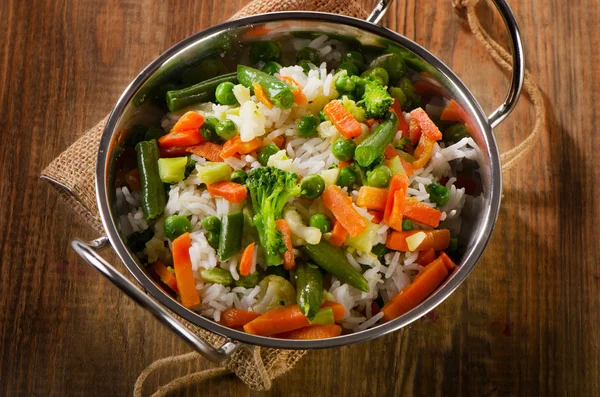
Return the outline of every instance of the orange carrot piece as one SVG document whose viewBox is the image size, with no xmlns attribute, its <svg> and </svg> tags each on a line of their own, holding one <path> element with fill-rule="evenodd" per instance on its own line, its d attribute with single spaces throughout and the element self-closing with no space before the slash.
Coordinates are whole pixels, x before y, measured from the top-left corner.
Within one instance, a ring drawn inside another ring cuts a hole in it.
<svg viewBox="0 0 600 397">
<path fill-rule="evenodd" d="M 191 130 L 198 130 L 202 126 L 204 121 L 204 117 L 200 114 L 193 111 L 188 111 L 180 117 L 176 123 L 171 130 L 171 132 L 181 132 Z"/>
<path fill-rule="evenodd" d="M 407 123 L 401 108 L 399 102 L 395 97 L 391 107 L 389 111 L 395 112 L 398 118 L 398 130 L 402 132 L 402 136 L 406 136 L 407 132 L 408 134 L 409 128 L 408 123 Z"/>
<path fill-rule="evenodd" d="M 441 229 L 437 230 L 423 230 L 401 231 L 395 231 L 389 234 L 385 246 L 393 250 L 402 251 L 409 251 L 408 245 L 405 239 L 417 233 L 425 233 L 426 237 L 416 249 L 415 251 L 423 251 L 431 248 L 437 251 L 447 249 L 450 241 L 450 233 L 448 229 Z"/>
<path fill-rule="evenodd" d="M 404 212 L 404 216 L 409 219 L 434 228 L 438 227 L 441 218 L 442 212 L 425 204 L 420 202 L 413 198 L 411 198 L 406 200 Z"/>
<path fill-rule="evenodd" d="M 348 234 L 347 230 L 343 227 L 341 223 L 336 219 L 333 226 L 331 233 L 331 237 L 330 237 L 328 242 L 332 245 L 339 247 L 343 244 Z"/>
<path fill-rule="evenodd" d="M 278 78 L 286 83 L 292 87 L 293 87 L 292 92 L 294 94 L 295 98 L 295 103 L 298 104 L 306 104 L 307 102 L 306 96 L 303 93 L 299 84 L 292 77 L 288 76 L 283 76 L 279 75 Z"/>
<path fill-rule="evenodd" d="M 414 170 L 413 165 L 400 156 L 400 160 L 405 171 L 407 175 L 407 176 L 411 176 L 414 174 Z"/>
<path fill-rule="evenodd" d="M 389 219 L 388 224 L 391 228 L 398 231 L 402 231 L 402 223 L 403 215 L 405 210 L 406 194 L 404 189 L 400 189 L 394 192 L 393 200 L 393 204 Z"/>
<path fill-rule="evenodd" d="M 228 201 L 234 203 L 239 203 L 247 197 L 247 188 L 243 185 L 238 183 L 227 181 L 222 181 L 211 184 L 207 184 L 207 188 L 209 192 L 212 197 L 216 197 L 216 196 L 225 198 Z"/>
<path fill-rule="evenodd" d="M 177 285 L 177 281 L 175 275 L 170 271 L 168 269 L 162 262 L 156 260 L 151 266 L 151 268 L 161 280 L 161 281 L 175 292 L 177 293 L 179 291 Z"/>
<path fill-rule="evenodd" d="M 172 251 L 173 261 L 179 295 L 182 303 L 184 307 L 192 309 L 198 307 L 200 304 L 200 299 L 199 294 L 196 288 L 196 283 L 193 272 L 189 251 L 191 244 L 190 233 L 185 233 L 176 238 L 172 243 Z"/>
<path fill-rule="evenodd" d="M 304 340 L 321 339 L 329 338 L 338 336 L 342 333 L 342 329 L 339 325 L 333 324 L 328 324 L 326 325 L 313 325 L 303 328 L 279 334 L 274 335 L 274 337 L 284 339 Z"/>
<path fill-rule="evenodd" d="M 188 146 L 183 146 L 161 147 L 159 145 L 159 153 L 161 158 L 180 157 L 189 155 L 189 152 L 187 150 Z"/>
<path fill-rule="evenodd" d="M 198 129 L 189 129 L 191 130 L 179 131 L 173 131 L 163 136 L 158 139 L 158 143 L 161 148 L 180 147 L 190 146 L 200 144 L 203 140 L 203 139 Z"/>
<path fill-rule="evenodd" d="M 435 250 L 432 248 L 428 248 L 430 249 L 424 250 L 419 252 L 416 262 L 421 266 L 426 266 L 435 260 L 436 258 Z"/>
<path fill-rule="evenodd" d="M 322 303 L 321 308 L 330 308 L 332 309 L 335 322 L 339 322 L 340 321 L 344 318 L 345 310 L 344 306 L 341 304 L 337 302 L 331 301 L 326 301 Z"/>
<path fill-rule="evenodd" d="M 381 211 L 385 210 L 387 200 L 388 196 L 388 190 L 383 188 L 378 188 L 367 186 L 362 186 L 359 191 L 357 199 L 357 205 L 360 207 L 364 207 L 368 209 Z"/>
<path fill-rule="evenodd" d="M 256 318 L 260 316 L 260 314 L 255 312 L 239 309 L 231 308 L 225 310 L 221 315 L 219 323 L 224 326 L 231 328 L 241 328 L 248 323 Z"/>
<path fill-rule="evenodd" d="M 383 212 L 381 211 L 368 211 L 369 214 L 373 216 L 373 218 L 371 221 L 371 222 L 376 224 L 380 224 L 383 219 Z"/>
<path fill-rule="evenodd" d="M 411 119 L 409 125 L 407 135 L 402 134 L 404 135 L 402 136 L 408 136 L 410 139 L 413 146 L 418 143 L 422 134 L 422 132 L 417 121 L 413 119 Z"/>
<path fill-rule="evenodd" d="M 372 127 L 376 120 L 373 118 L 371 118 L 364 121 L 364 122 L 369 128 L 373 128 Z"/>
<path fill-rule="evenodd" d="M 291 305 L 291 306 L 276 308 L 268 311 L 255 319 L 244 325 L 245 332 L 256 335 L 266 336 L 270 336 L 306 327 L 310 325 L 308 318 L 303 314 L 297 305 Z M 333 302 L 330 306 L 322 305 L 322 307 L 332 307 L 335 322 L 340 321 L 343 317 L 344 312 L 341 304 Z"/>
<path fill-rule="evenodd" d="M 442 260 L 444 264 L 449 271 L 453 269 L 456 265 L 452 260 L 445 252 L 441 252 L 440 257 Z"/>
<path fill-rule="evenodd" d="M 263 146 L 262 140 L 258 138 L 255 138 L 248 142 L 242 142 L 240 136 L 238 135 L 233 138 L 227 141 L 226 141 L 220 154 L 221 159 L 225 159 L 231 157 L 237 154 L 248 154 L 252 152 L 257 150 Z"/>
<path fill-rule="evenodd" d="M 282 233 L 283 237 L 287 250 L 282 256 L 284 261 L 283 265 L 284 269 L 289 270 L 295 269 L 295 260 L 292 243 L 291 236 L 291 231 L 289 226 L 286 220 L 282 219 L 278 219 L 275 223 L 276 223 L 277 229 Z"/>
<path fill-rule="evenodd" d="M 273 104 L 264 91 L 260 84 L 256 82 L 253 82 L 252 85 L 253 85 L 254 93 L 258 100 L 269 109 L 272 109 L 274 105 Z"/>
<path fill-rule="evenodd" d="M 422 96 L 429 97 L 437 96 L 446 97 L 447 95 L 443 87 L 437 85 L 431 82 L 424 80 L 417 80 L 413 85 L 415 90 L 418 94 Z"/>
<path fill-rule="evenodd" d="M 405 193 L 408 188 L 408 176 L 397 174 L 392 177 L 388 191 L 388 196 L 386 202 L 383 219 L 384 223 L 389 225 L 389 219 L 393 208 L 394 194 L 397 190 L 404 190 Z"/>
<path fill-rule="evenodd" d="M 220 145 L 213 142 L 207 141 L 198 145 L 187 147 L 186 150 L 188 153 L 192 153 L 211 161 L 216 162 L 224 162 L 220 155 L 223 149 L 224 148 Z"/>
<path fill-rule="evenodd" d="M 442 134 L 437 126 L 433 122 L 428 115 L 421 107 L 415 109 L 410 112 L 412 118 L 416 120 L 423 133 L 431 140 L 436 141 L 442 139 Z"/>
<path fill-rule="evenodd" d="M 132 191 L 140 191 L 141 185 L 139 170 L 138 168 L 135 168 L 130 171 L 126 173 L 124 177 L 125 181 L 129 187 Z"/>
<path fill-rule="evenodd" d="M 283 134 L 272 139 L 272 141 L 280 150 L 283 149 L 286 143 L 286 140 Z"/>
<path fill-rule="evenodd" d="M 352 164 L 352 161 L 340 161 L 338 165 L 339 170 L 340 169 L 348 167 Z"/>
<path fill-rule="evenodd" d="M 245 248 L 241 257 L 239 267 L 241 276 L 247 276 L 250 272 L 252 267 L 254 252 L 254 247 L 256 243 L 252 242 Z"/>
<path fill-rule="evenodd" d="M 436 141 L 431 140 L 425 135 L 423 134 L 420 139 L 417 147 L 414 153 L 415 160 L 412 164 L 413 168 L 416 169 L 423 168 L 427 163 L 432 156 L 432 152 L 435 142 Z"/>
<path fill-rule="evenodd" d="M 248 154 L 258 150 L 259 149 L 263 146 L 263 142 L 261 139 L 257 138 L 253 138 L 251 141 L 245 142 L 240 141 L 238 145 L 238 153 L 241 154 Z"/>
<path fill-rule="evenodd" d="M 418 306 L 424 300 L 443 282 L 449 272 L 440 257 L 419 272 L 412 283 L 406 287 L 397 295 L 384 305 L 382 309 L 384 315 L 383 317 L 384 321 L 389 321 L 400 316 Z"/>
<path fill-rule="evenodd" d="M 253 27 L 248 30 L 242 34 L 243 39 L 244 38 L 249 38 L 260 37 L 266 35 L 274 29 L 271 28 L 267 28 L 267 27 L 263 25 L 264 26 L 259 26 Z"/>
<path fill-rule="evenodd" d="M 331 185 L 325 189 L 321 196 L 322 199 L 325 205 L 348 232 L 353 237 L 355 237 L 364 231 L 368 225 L 367 221 L 364 219 L 352 205 L 351 201 L 348 200 L 349 197 L 343 192 L 339 186 Z"/>
<path fill-rule="evenodd" d="M 398 153 L 392 145 L 389 145 L 385 148 L 384 152 L 385 160 L 386 158 L 388 160 L 400 155 Z"/>
<path fill-rule="evenodd" d="M 362 128 L 360 124 L 344 106 L 340 100 L 333 100 L 326 105 L 323 110 L 325 114 L 332 122 L 339 131 L 345 138 L 350 139 L 356 138 L 362 134 Z"/>
<path fill-rule="evenodd" d="M 440 120 L 449 121 L 465 122 L 465 113 L 457 102 L 453 99 L 451 99 L 448 105 L 444 108 L 440 117 Z"/>
</svg>

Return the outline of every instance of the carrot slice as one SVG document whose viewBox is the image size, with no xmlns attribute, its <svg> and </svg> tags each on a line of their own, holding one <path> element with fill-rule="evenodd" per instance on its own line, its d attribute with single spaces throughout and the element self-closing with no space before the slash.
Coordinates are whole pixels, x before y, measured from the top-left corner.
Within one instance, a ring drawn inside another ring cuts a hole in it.
<svg viewBox="0 0 600 397">
<path fill-rule="evenodd" d="M 408 245 L 405 239 L 417 233 L 425 233 L 425 238 L 414 251 L 423 251 L 431 248 L 435 250 L 442 250 L 447 249 L 450 241 L 450 233 L 448 229 L 440 229 L 438 230 L 423 230 L 401 231 L 394 231 L 387 236 L 386 247 L 387 247 L 393 250 L 402 251 L 409 251 Z"/>
<path fill-rule="evenodd" d="M 238 183 L 227 181 L 222 181 L 211 184 L 207 184 L 207 188 L 211 196 L 214 197 L 218 196 L 224 198 L 228 201 L 234 203 L 238 203 L 244 200 L 247 196 L 247 188 L 243 185 Z"/>
<path fill-rule="evenodd" d="M 246 276 L 250 273 L 252 266 L 254 253 L 254 249 L 255 243 L 253 242 L 247 246 L 244 250 L 240 260 L 240 273 L 242 276 Z"/>
<path fill-rule="evenodd" d="M 176 123 L 171 130 L 171 132 L 181 132 L 191 130 L 198 130 L 202 126 L 204 121 L 204 117 L 200 114 L 193 111 L 188 111 L 180 117 Z"/>
<path fill-rule="evenodd" d="M 283 239 L 285 243 L 287 250 L 282 256 L 284 261 L 283 265 L 284 269 L 289 270 L 295 269 L 295 260 L 292 243 L 291 236 L 291 231 L 288 224 L 286 220 L 280 219 L 275 222 L 278 230 L 283 234 Z"/>
<path fill-rule="evenodd" d="M 440 256 L 445 265 L 448 270 L 452 270 L 456 265 L 452 260 L 445 252 L 441 252 Z"/>
<path fill-rule="evenodd" d="M 409 128 L 408 123 L 407 123 L 401 108 L 399 102 L 395 97 L 393 102 L 391 108 L 390 106 L 390 111 L 396 113 L 396 114 L 398 118 L 398 130 L 402 132 L 402 136 L 406 136 L 407 132 L 408 134 Z"/>
<path fill-rule="evenodd" d="M 464 122 L 466 117 L 466 113 L 462 109 L 458 103 L 452 98 L 449 103 L 443 110 L 439 120 L 450 121 Z"/>
<path fill-rule="evenodd" d="M 231 308 L 224 311 L 221 315 L 220 321 L 219 322 L 220 324 L 230 328 L 240 328 L 261 315 L 261 314 L 250 311 L 239 309 Z"/>
<path fill-rule="evenodd" d="M 401 189 L 394 192 L 393 200 L 393 204 L 389 219 L 388 224 L 391 228 L 395 230 L 402 231 L 402 221 L 405 210 L 406 195 L 405 190 Z"/>
<path fill-rule="evenodd" d="M 278 78 L 294 88 L 292 92 L 294 95 L 296 104 L 305 104 L 307 103 L 307 99 L 305 95 L 304 95 L 300 86 L 297 81 L 295 81 L 292 77 L 288 76 L 284 76 L 278 75 Z"/>
<path fill-rule="evenodd" d="M 255 138 L 248 142 L 242 142 L 240 136 L 236 135 L 235 137 L 227 141 L 226 141 L 220 154 L 221 159 L 225 159 L 231 157 L 237 154 L 248 154 L 252 152 L 257 150 L 263 146 L 262 140 L 258 138 Z"/>
<path fill-rule="evenodd" d="M 415 160 L 412 164 L 413 168 L 416 169 L 423 168 L 427 163 L 432 156 L 432 152 L 435 142 L 436 141 L 431 140 L 423 134 L 420 139 L 417 147 L 414 153 Z"/>
<path fill-rule="evenodd" d="M 199 294 L 196 288 L 196 281 L 194 277 L 189 251 L 191 244 L 190 233 L 185 233 L 176 238 L 172 243 L 172 252 L 174 267 L 180 299 L 184 307 L 192 309 L 198 307 L 200 304 L 200 299 Z"/>
<path fill-rule="evenodd" d="M 374 118 L 368 119 L 363 122 L 371 129 L 374 124 L 376 120 Z"/>
<path fill-rule="evenodd" d="M 340 100 L 333 100 L 326 105 L 323 110 L 325 114 L 332 122 L 343 136 L 348 139 L 352 139 L 361 135 L 362 133 L 362 128 L 360 124 L 344 106 Z"/>
<path fill-rule="evenodd" d="M 178 157 L 186 156 L 190 153 L 187 150 L 187 146 L 181 146 L 163 147 L 159 146 L 159 150 L 160 156 L 161 158 Z"/>
<path fill-rule="evenodd" d="M 244 330 L 250 334 L 265 336 L 270 336 L 310 326 L 309 320 L 301 311 L 297 305 L 292 305 L 286 307 L 276 308 L 268 311 L 255 319 L 244 325 Z M 327 302 L 320 307 L 331 307 L 333 312 L 334 318 L 336 322 L 344 318 L 344 309 L 341 304 L 333 302 Z"/>
<path fill-rule="evenodd" d="M 138 168 L 135 168 L 130 171 L 126 173 L 124 177 L 125 181 L 132 191 L 139 191 L 141 187 L 141 184 L 139 170 Z"/>
<path fill-rule="evenodd" d="M 364 207 L 368 209 L 381 211 L 385 210 L 387 200 L 388 196 L 388 190 L 383 188 L 378 188 L 367 186 L 362 186 L 359 191 L 357 199 L 357 205 L 360 207 Z"/>
<path fill-rule="evenodd" d="M 392 145 L 390 145 L 385 148 L 384 153 L 385 159 L 388 160 L 400 155 L 398 153 Z"/>
<path fill-rule="evenodd" d="M 286 143 L 286 140 L 283 134 L 272 139 L 272 141 L 280 150 L 283 149 Z"/>
<path fill-rule="evenodd" d="M 423 133 L 431 140 L 436 141 L 442 139 L 442 134 L 437 126 L 433 122 L 425 111 L 421 108 L 416 108 L 410 112 L 412 118 L 416 120 Z"/>
<path fill-rule="evenodd" d="M 428 248 L 430 249 L 424 250 L 419 252 L 416 262 L 421 266 L 426 266 L 436 259 L 435 250 L 432 248 Z"/>
<path fill-rule="evenodd" d="M 340 169 L 348 167 L 353 163 L 350 161 L 340 161 L 338 165 L 339 170 Z"/>
<path fill-rule="evenodd" d="M 408 188 L 408 176 L 397 174 L 392 177 L 388 191 L 388 196 L 386 202 L 383 219 L 384 223 L 389 225 L 389 220 L 392 210 L 393 210 L 394 194 L 397 190 L 404 190 L 405 193 Z"/>
<path fill-rule="evenodd" d="M 165 284 L 175 292 L 177 293 L 179 291 L 177 285 L 177 281 L 175 275 L 170 271 L 168 269 L 162 262 L 156 260 L 151 266 L 151 268 L 161 280 Z"/>
<path fill-rule="evenodd" d="M 163 136 L 158 139 L 158 143 L 161 148 L 179 147 L 183 147 L 195 145 L 202 143 L 203 139 L 200 133 L 197 129 L 189 129 L 191 130 L 179 131 L 173 131 Z"/>
<path fill-rule="evenodd" d="M 284 339 L 306 340 L 309 339 L 322 339 L 334 337 L 338 336 L 342 333 L 342 328 L 336 324 L 327 324 L 325 325 L 314 325 L 299 329 L 279 334 L 274 335 L 274 337 Z"/>
<path fill-rule="evenodd" d="M 368 225 L 367 221 L 364 219 L 352 205 L 352 202 L 348 200 L 349 198 L 341 189 L 339 186 L 331 185 L 325 189 L 321 197 L 325 205 L 348 232 L 351 236 L 355 237 L 364 231 Z"/>
<path fill-rule="evenodd" d="M 244 38 L 249 38 L 260 37 L 266 35 L 274 29 L 271 28 L 267 28 L 267 27 L 263 25 L 264 26 L 259 26 L 253 27 L 248 30 L 242 34 L 243 39 Z"/>
<path fill-rule="evenodd" d="M 412 220 L 434 228 L 435 228 L 439 225 L 442 213 L 442 212 L 425 204 L 420 202 L 413 198 L 411 198 L 406 200 L 404 212 L 405 217 Z"/>
<path fill-rule="evenodd" d="M 383 212 L 381 211 L 368 211 L 369 214 L 373 216 L 371 222 L 376 224 L 380 224 L 383 219 Z"/>
<path fill-rule="evenodd" d="M 254 89 L 254 93 L 258 100 L 269 109 L 272 109 L 274 105 L 273 104 L 268 97 L 259 83 L 255 82 L 252 83 Z"/>
<path fill-rule="evenodd" d="M 447 95 L 443 87 L 437 85 L 431 82 L 424 80 L 417 80 L 413 85 L 415 90 L 418 94 L 422 96 L 429 97 L 437 96 L 446 97 Z"/>
<path fill-rule="evenodd" d="M 259 149 L 263 146 L 263 142 L 261 139 L 257 138 L 253 138 L 251 141 L 245 142 L 240 141 L 238 145 L 238 153 L 241 154 L 248 154 L 258 150 Z"/>
<path fill-rule="evenodd" d="M 406 287 L 398 294 L 382 307 L 384 321 L 389 321 L 400 316 L 418 306 L 424 300 L 443 282 L 449 272 L 442 259 L 438 258 L 419 272 L 412 283 Z"/>
<path fill-rule="evenodd" d="M 400 156 L 400 160 L 405 171 L 407 175 L 407 176 L 411 176 L 414 174 L 414 170 L 413 165 Z"/>
<path fill-rule="evenodd" d="M 336 219 L 333 226 L 332 230 L 331 235 L 328 242 L 332 245 L 339 247 L 343 244 L 348 234 L 347 230 L 343 227 L 341 223 Z"/>
<path fill-rule="evenodd" d="M 216 162 L 221 162 L 224 160 L 219 156 L 224 148 L 220 145 L 213 142 L 207 141 L 197 145 L 188 147 L 185 149 L 188 153 L 192 153 L 211 161 Z"/>
<path fill-rule="evenodd" d="M 411 119 L 409 124 L 407 137 L 408 136 L 409 137 L 413 146 L 418 143 L 422 134 L 421 128 L 420 127 L 417 121 L 413 119 Z M 407 135 L 402 135 L 405 136 Z"/>
</svg>

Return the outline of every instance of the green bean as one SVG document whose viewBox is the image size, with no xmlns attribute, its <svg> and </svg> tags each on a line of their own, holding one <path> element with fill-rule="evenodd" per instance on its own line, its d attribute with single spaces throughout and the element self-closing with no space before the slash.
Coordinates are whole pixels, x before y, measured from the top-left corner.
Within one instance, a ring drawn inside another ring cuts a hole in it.
<svg viewBox="0 0 600 397">
<path fill-rule="evenodd" d="M 302 247 L 303 252 L 312 259 L 315 264 L 328 273 L 334 276 L 343 283 L 346 283 L 362 291 L 367 292 L 369 291 L 368 283 L 364 276 L 353 267 L 348 261 L 342 250 L 322 240 L 319 244 L 314 245 L 308 244 Z"/>
<path fill-rule="evenodd" d="M 382 155 L 385 149 L 392 141 L 396 133 L 398 124 L 398 119 L 394 112 L 389 112 L 386 118 L 356 149 L 355 154 L 355 158 L 361 167 L 369 167 L 378 157 Z"/>
<path fill-rule="evenodd" d="M 272 61 L 278 61 L 281 57 L 281 50 L 279 45 L 272 41 L 260 41 L 252 44 L 249 50 L 249 61 L 255 64 L 261 61 L 265 62 Z"/>
<path fill-rule="evenodd" d="M 283 109 L 290 109 L 294 103 L 295 99 L 292 89 L 289 85 L 275 77 L 256 69 L 241 65 L 238 65 L 237 70 L 237 78 L 241 84 L 253 90 L 253 83 L 258 83 L 264 91 L 266 95 L 276 107 Z"/>
<path fill-rule="evenodd" d="M 283 66 L 277 62 L 275 61 L 270 61 L 266 62 L 262 69 L 262 71 L 270 75 L 274 75 L 278 73 L 280 73 L 279 72 Z"/>
<path fill-rule="evenodd" d="M 207 80 L 186 88 L 178 90 L 174 90 L 166 92 L 166 101 L 170 112 L 174 112 L 181 109 L 194 104 L 204 102 L 209 102 L 215 100 L 215 94 L 217 86 L 222 83 L 225 82 L 237 83 L 237 73 L 230 73 Z"/>
<path fill-rule="evenodd" d="M 219 284 L 229 286 L 233 284 L 234 280 L 230 272 L 226 270 L 221 268 L 216 267 L 209 269 L 202 269 L 200 272 L 202 279 L 207 283 Z"/>
<path fill-rule="evenodd" d="M 296 283 L 297 302 L 299 307 L 303 314 L 307 316 L 309 320 L 313 320 L 320 308 L 323 292 L 323 276 L 321 270 L 315 265 L 311 263 L 305 263 L 301 262 L 297 264 L 295 273 Z"/>
<path fill-rule="evenodd" d="M 172 240 L 187 232 L 191 232 L 192 229 L 191 224 L 188 218 L 184 216 L 173 215 L 167 217 L 164 222 L 164 226 L 163 227 L 166 237 Z"/>
<path fill-rule="evenodd" d="M 234 282 L 235 286 L 237 287 L 252 288 L 259 284 L 261 280 L 261 276 L 259 272 L 255 272 L 245 276 L 240 276 L 239 279 Z"/>
<path fill-rule="evenodd" d="M 241 247 L 242 233 L 244 222 L 244 217 L 242 212 L 237 212 L 235 213 L 231 213 L 223 216 L 221 228 L 220 232 L 218 252 L 219 260 L 222 261 L 227 260 L 240 251 Z"/>
<path fill-rule="evenodd" d="M 158 166 L 159 153 L 158 152 L 158 146 L 156 140 L 138 142 L 136 146 L 137 159 L 138 169 L 140 174 L 141 190 L 141 204 L 146 220 L 151 220 L 156 218 L 162 214 L 166 205 L 166 195 L 163 184 L 160 178 Z"/>
<path fill-rule="evenodd" d="M 216 89 L 215 94 L 216 99 L 220 104 L 225 105 L 234 105 L 238 103 L 233 91 L 235 85 L 231 82 L 227 81 L 219 84 Z"/>
</svg>

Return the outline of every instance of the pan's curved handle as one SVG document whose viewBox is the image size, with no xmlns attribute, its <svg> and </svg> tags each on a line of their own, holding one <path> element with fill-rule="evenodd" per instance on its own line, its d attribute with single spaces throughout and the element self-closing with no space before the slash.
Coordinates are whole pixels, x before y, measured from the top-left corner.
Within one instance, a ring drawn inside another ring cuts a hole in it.
<svg viewBox="0 0 600 397">
<path fill-rule="evenodd" d="M 513 71 L 509 90 L 502 104 L 493 112 L 488 117 L 488 121 L 493 129 L 498 125 L 507 117 L 517 104 L 523 86 L 525 67 L 523 44 L 518 25 L 513 11 L 505 0 L 492 0 L 502 17 L 510 36 L 510 47 L 512 54 L 512 65 Z M 387 11 L 393 0 L 380 0 L 366 20 L 375 24 L 379 23 Z"/>
<path fill-rule="evenodd" d="M 155 317 L 207 359 L 216 363 L 221 362 L 229 358 L 242 344 L 234 341 L 228 340 L 219 348 L 215 348 L 197 336 L 187 328 L 173 316 L 157 303 L 150 298 L 102 258 L 96 251 L 108 245 L 108 240 L 105 236 L 88 243 L 84 242 L 77 238 L 71 241 L 71 245 L 75 252 L 89 264 L 94 267 L 115 285 L 137 303 L 155 316 Z"/>
</svg>

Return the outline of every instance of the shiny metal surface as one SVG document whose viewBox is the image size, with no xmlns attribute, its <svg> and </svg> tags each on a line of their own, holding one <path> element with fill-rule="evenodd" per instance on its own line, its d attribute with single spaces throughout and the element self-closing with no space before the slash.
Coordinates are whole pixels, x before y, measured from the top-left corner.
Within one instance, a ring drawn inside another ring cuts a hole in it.
<svg viewBox="0 0 600 397">
<path fill-rule="evenodd" d="M 380 0 L 368 17 L 367 16 L 366 21 L 374 24 L 378 24 L 385 15 L 390 5 L 392 4 L 393 0 Z"/>
<path fill-rule="evenodd" d="M 140 284 L 165 307 L 192 323 L 210 331 L 240 342 L 268 347 L 294 349 L 313 349 L 340 346 L 369 340 L 398 329 L 416 320 L 438 305 L 460 285 L 472 270 L 483 252 L 492 232 L 499 211 L 501 192 L 501 175 L 499 155 L 488 119 L 475 99 L 456 75 L 436 57 L 414 42 L 390 30 L 359 19 L 325 13 L 283 12 L 253 16 L 223 23 L 192 36 L 171 48 L 146 67 L 126 89 L 111 113 L 100 143 L 96 173 L 96 184 L 98 204 L 104 228 L 112 246 L 128 269 Z M 479 203 L 465 219 L 465 228 L 466 251 L 460 265 L 437 290 L 416 308 L 394 320 L 363 331 L 324 340 L 294 341 L 254 336 L 222 326 L 196 313 L 185 308 L 156 285 L 133 254 L 127 249 L 118 229 L 115 214 L 114 191 L 112 182 L 115 174 L 115 164 L 121 149 L 118 144 L 121 130 L 144 111 L 137 107 L 150 90 L 184 65 L 204 54 L 228 37 L 240 38 L 247 29 L 262 26 L 290 31 L 310 31 L 342 33 L 352 36 L 361 41 L 393 44 L 406 53 L 412 67 L 420 68 L 433 76 L 463 109 L 468 117 L 474 137 L 481 149 L 480 172 L 483 185 L 483 193 Z M 100 264 L 100 270 L 119 281 L 116 275 L 104 269 L 113 269 L 95 258 L 93 251 L 79 241 L 74 247 L 94 260 L 94 266 Z M 492 121 L 499 123 L 514 106 L 512 96 L 520 92 L 519 84 L 511 89 L 513 93 Z M 147 302 L 136 294 L 131 295 L 131 283 L 117 285 L 147 308 Z M 379 20 L 382 15 L 373 15 L 373 21 Z M 510 7 L 499 8 L 505 12 L 510 12 Z M 495 0 L 497 4 L 507 4 L 502 0 Z M 193 344 L 195 348 L 202 349 L 201 345 Z M 177 324 L 170 324 L 178 332 Z"/>
</svg>

